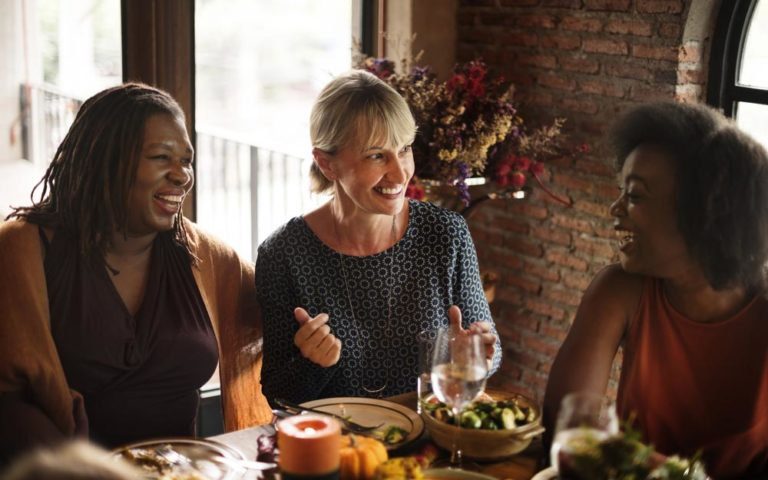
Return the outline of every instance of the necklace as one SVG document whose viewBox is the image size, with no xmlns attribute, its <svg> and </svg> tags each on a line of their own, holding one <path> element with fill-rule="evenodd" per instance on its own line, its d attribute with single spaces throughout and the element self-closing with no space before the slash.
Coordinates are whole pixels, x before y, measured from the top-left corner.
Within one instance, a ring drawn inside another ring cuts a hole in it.
<svg viewBox="0 0 768 480">
<path fill-rule="evenodd" d="M 390 271 L 388 277 L 387 316 L 387 320 L 385 326 L 385 334 L 383 344 L 385 351 L 388 351 L 391 337 L 391 322 L 392 294 L 393 286 L 388 282 L 394 282 L 393 273 L 393 268 L 395 259 L 396 239 L 396 220 L 397 216 L 393 214 L 391 228 L 391 237 L 392 243 L 389 266 Z M 351 298 L 345 265 L 344 256 L 340 251 L 337 251 L 346 293 L 346 297 L 353 323 L 359 327 L 361 326 L 356 319 L 355 313 Z M 382 393 L 387 386 L 387 381 L 385 380 L 384 384 L 378 387 L 371 388 L 367 387 L 361 381 L 361 387 L 365 392 L 375 395 Z M 333 225 L 337 243 L 341 248 L 341 242 L 338 228 L 335 217 L 333 219 Z M 358 346 L 363 353 L 362 336 L 361 335 Z"/>
</svg>

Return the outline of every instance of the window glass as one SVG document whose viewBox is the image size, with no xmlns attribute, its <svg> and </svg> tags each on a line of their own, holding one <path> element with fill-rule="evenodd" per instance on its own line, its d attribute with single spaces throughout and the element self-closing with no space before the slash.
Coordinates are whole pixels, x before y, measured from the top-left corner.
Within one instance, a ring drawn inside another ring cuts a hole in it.
<svg viewBox="0 0 768 480">
<path fill-rule="evenodd" d="M 0 73 L 0 215 L 4 218 L 9 212 L 9 205 L 28 205 L 31 189 L 39 179 L 69 127 L 82 101 L 102 89 L 120 83 L 122 78 L 120 0 L 24 0 L 0 2 L 0 56 L 3 60 Z"/>
<path fill-rule="evenodd" d="M 195 18 L 197 171 L 197 219 L 199 223 L 234 246 L 244 258 L 252 258 L 256 246 L 281 224 L 319 204 L 323 199 L 310 195 L 308 173 L 311 157 L 308 121 L 311 106 L 320 89 L 334 76 L 351 68 L 352 28 L 352 0 L 195 0 Z"/>
<path fill-rule="evenodd" d="M 742 85 L 768 89 L 768 44 L 768 1 L 758 1 L 754 9 L 752 17 L 749 24 L 743 50 L 740 71 L 738 77 L 738 82 Z"/>
<path fill-rule="evenodd" d="M 768 125 L 768 105 L 743 102 L 739 102 L 737 106 L 737 114 L 736 118 L 738 126 L 752 136 L 768 149 L 768 132 L 765 128 L 765 125 Z"/>
</svg>

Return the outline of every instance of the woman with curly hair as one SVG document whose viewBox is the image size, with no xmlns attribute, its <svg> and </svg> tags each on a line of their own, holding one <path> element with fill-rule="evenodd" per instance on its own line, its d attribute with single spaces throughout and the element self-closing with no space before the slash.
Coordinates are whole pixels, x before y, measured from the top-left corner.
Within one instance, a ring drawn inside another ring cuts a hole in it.
<svg viewBox="0 0 768 480">
<path fill-rule="evenodd" d="M 637 107 L 622 118 L 611 134 L 617 162 L 620 195 L 610 208 L 618 238 L 620 263 L 601 270 L 586 291 L 570 331 L 552 367 L 545 399 L 545 422 L 551 433 L 561 398 L 573 391 L 605 392 L 615 354 L 623 346 L 623 360 L 617 402 L 619 413 L 624 419 L 633 419 L 647 441 L 663 454 L 691 455 L 701 450 L 709 473 L 717 478 L 743 478 L 768 473 L 768 298 L 766 294 L 766 263 L 768 259 L 768 156 L 764 148 L 717 112 L 704 106 L 672 103 L 658 103 Z"/>
<path fill-rule="evenodd" d="M 200 231 L 181 215 L 181 205 L 193 186 L 193 152 L 180 106 L 165 92 L 142 84 L 127 84 L 104 90 L 84 102 L 39 185 L 42 189 L 40 200 L 27 207 L 15 208 L 8 221 L 0 225 L 0 459 L 31 446 L 55 443 L 78 432 L 107 447 L 151 437 L 193 435 L 200 388 L 211 376 L 220 361 L 225 419 L 228 429 L 268 421 L 271 416 L 259 386 L 261 326 L 259 322 L 252 266 L 240 260 L 234 251 Z"/>
</svg>

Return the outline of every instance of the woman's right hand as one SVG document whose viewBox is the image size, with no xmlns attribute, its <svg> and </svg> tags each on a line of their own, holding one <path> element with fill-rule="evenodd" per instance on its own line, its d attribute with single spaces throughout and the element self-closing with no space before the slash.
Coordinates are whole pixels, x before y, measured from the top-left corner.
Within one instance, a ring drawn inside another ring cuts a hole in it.
<svg viewBox="0 0 768 480">
<path fill-rule="evenodd" d="M 294 311 L 294 315 L 300 326 L 294 338 L 294 342 L 301 352 L 304 357 L 317 364 L 323 367 L 329 367 L 334 365 L 339 361 L 341 350 L 341 341 L 331 333 L 330 328 L 327 324 L 329 317 L 326 313 L 322 313 L 313 318 L 302 307 L 297 307 Z"/>
</svg>

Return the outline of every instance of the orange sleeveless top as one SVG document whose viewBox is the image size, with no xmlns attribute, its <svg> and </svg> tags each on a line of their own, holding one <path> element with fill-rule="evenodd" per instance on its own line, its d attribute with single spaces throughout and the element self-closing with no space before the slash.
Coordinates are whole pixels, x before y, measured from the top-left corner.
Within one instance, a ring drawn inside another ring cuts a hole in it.
<svg viewBox="0 0 768 480">
<path fill-rule="evenodd" d="M 690 320 L 674 309 L 665 297 L 660 280 L 648 279 L 645 284 L 638 310 L 627 335 L 618 395 L 619 416 L 626 419 L 633 411 L 636 416 L 636 426 L 657 450 L 667 455 L 677 454 L 690 456 L 700 449 L 710 475 L 716 478 L 735 478 L 768 473 L 768 299 L 758 296 L 731 318 L 714 323 L 701 323 Z"/>
</svg>

